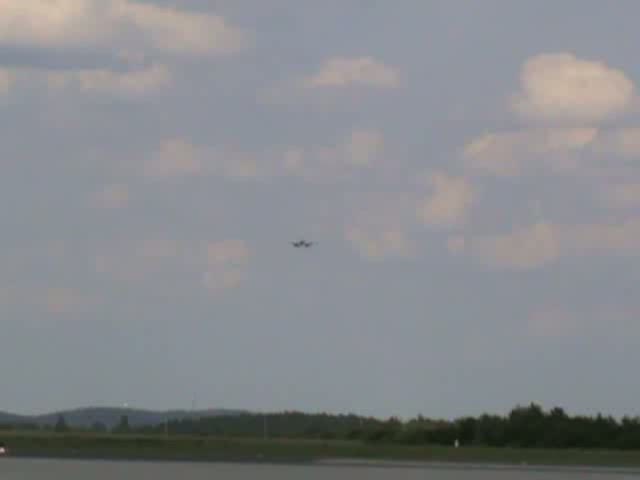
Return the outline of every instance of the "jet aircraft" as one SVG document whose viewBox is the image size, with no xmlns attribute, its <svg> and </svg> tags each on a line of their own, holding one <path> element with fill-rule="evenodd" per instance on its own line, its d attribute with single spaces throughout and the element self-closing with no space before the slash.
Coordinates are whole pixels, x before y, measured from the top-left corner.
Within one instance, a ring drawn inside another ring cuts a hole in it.
<svg viewBox="0 0 640 480">
<path fill-rule="evenodd" d="M 290 243 L 296 248 L 300 248 L 302 247 L 304 248 L 308 248 L 312 246 L 315 242 L 310 242 L 303 240 L 298 240 L 300 241 L 295 241 Z"/>
</svg>

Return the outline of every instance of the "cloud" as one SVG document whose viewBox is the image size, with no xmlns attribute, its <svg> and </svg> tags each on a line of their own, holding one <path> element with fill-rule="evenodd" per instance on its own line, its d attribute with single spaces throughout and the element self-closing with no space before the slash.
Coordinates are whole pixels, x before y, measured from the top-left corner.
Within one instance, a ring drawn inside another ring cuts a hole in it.
<svg viewBox="0 0 640 480">
<path fill-rule="evenodd" d="M 68 91 L 97 95 L 140 96 L 159 92 L 173 83 L 173 75 L 165 57 L 234 54 L 248 47 L 250 42 L 247 33 L 228 24 L 223 17 L 145 2 L 126 0 L 2 0 L 0 4 L 0 44 L 10 48 L 43 50 L 49 58 L 53 56 L 56 60 L 48 63 L 7 65 L 0 67 L 0 94 L 7 94 L 13 86 L 32 85 L 39 89 L 51 92 Z M 87 66 L 86 56 L 91 55 L 91 65 Z"/>
<path fill-rule="evenodd" d="M 398 88 L 400 84 L 400 73 L 394 68 L 386 65 L 371 57 L 360 57 L 354 58 L 337 57 L 329 59 L 323 64 L 318 72 L 304 80 L 305 88 L 340 88 L 354 86 L 360 86 L 382 88 Z"/>
<path fill-rule="evenodd" d="M 14 81 L 14 76 L 13 72 L 9 69 L 4 68 L 0 68 L 0 95 L 7 95 L 10 91 L 13 85 Z"/>
<path fill-rule="evenodd" d="M 621 253 L 635 253 L 640 247 L 640 219 L 634 219 L 632 218 L 616 224 L 587 224 L 574 226 L 564 227 L 560 230 L 568 251 L 575 254 L 594 253 L 605 251 L 613 251 Z"/>
<path fill-rule="evenodd" d="M 172 77 L 168 67 L 161 65 L 153 65 L 143 69 L 124 72 L 117 72 L 103 69 L 73 70 L 46 72 L 46 78 L 49 88 L 56 89 L 70 89 L 88 93 L 109 94 L 142 95 L 156 92 L 172 84 Z"/>
<path fill-rule="evenodd" d="M 222 16 L 185 11 L 180 9 L 129 0 L 5 0 L 0 3 L 0 42 L 15 45 L 49 48 L 66 47 L 130 47 L 136 49 L 151 48 L 165 53 L 202 55 L 234 53 L 248 46 L 248 36 L 244 31 L 228 24 Z"/>
<path fill-rule="evenodd" d="M 18 88 L 30 87 L 37 91 L 47 91 L 51 93 L 66 92 L 99 95 L 112 95 L 122 97 L 137 97 L 156 93 L 172 85 L 173 81 L 172 74 L 167 66 L 157 64 L 139 68 L 135 68 L 124 71 L 117 71 L 106 68 L 83 68 L 51 69 L 32 67 L 10 67 L 0 68 L 0 95 L 10 94 Z"/>
<path fill-rule="evenodd" d="M 640 183 L 633 183 L 627 182 L 606 187 L 601 194 L 601 199 L 604 204 L 610 207 L 623 209 L 640 207 Z"/>
<path fill-rule="evenodd" d="M 211 243 L 207 246 L 207 254 L 208 264 L 212 266 L 225 265 L 245 265 L 248 263 L 250 256 L 250 252 L 244 241 L 238 240 L 225 240 Z"/>
<path fill-rule="evenodd" d="M 346 138 L 334 145 L 307 147 L 301 147 L 295 146 L 287 148 L 282 158 L 283 173 L 304 178 L 311 181 L 324 180 L 338 180 L 359 169 L 381 166 L 379 162 L 382 161 L 385 143 L 383 135 L 379 131 L 356 129 Z"/>
<path fill-rule="evenodd" d="M 88 294 L 75 288 L 67 287 L 59 287 L 31 288 L 24 286 L 17 287 L 15 286 L 8 287 L 0 286 L 0 305 L 5 306 L 11 305 L 21 307 L 34 308 L 52 315 L 68 315 L 86 312 L 97 305 L 100 300 L 98 296 L 92 294 Z"/>
<path fill-rule="evenodd" d="M 114 184 L 106 186 L 103 190 L 96 193 L 94 197 L 94 204 L 100 208 L 113 209 L 123 208 L 129 203 L 129 190 L 127 186 L 123 184 Z"/>
<path fill-rule="evenodd" d="M 545 128 L 485 134 L 470 141 L 463 149 L 463 157 L 467 165 L 474 170 L 487 174 L 503 177 L 510 177 L 520 175 L 531 170 L 531 166 L 538 166 L 542 165 L 553 171 L 559 172 L 576 170 L 577 166 L 577 159 L 574 155 L 588 150 L 594 146 L 598 137 L 598 128 Z"/>
<path fill-rule="evenodd" d="M 573 312 L 564 308 L 554 307 L 546 307 L 548 308 L 539 309 L 530 314 L 527 320 L 527 330 L 529 334 L 535 337 L 546 339 L 570 338 L 575 337 L 581 333 L 582 326 L 577 315 Z"/>
<path fill-rule="evenodd" d="M 464 178 L 453 177 L 441 172 L 430 174 L 428 181 L 432 190 L 431 194 L 422 201 L 417 210 L 418 219 L 424 224 L 432 227 L 449 228 L 460 224 L 464 222 L 475 198 L 475 193 L 469 181 Z"/>
<path fill-rule="evenodd" d="M 198 175 L 204 170 L 201 152 L 197 147 L 185 140 L 180 138 L 172 138 L 164 141 L 160 146 L 157 152 L 149 159 L 145 163 L 143 168 L 145 176 L 156 178 L 176 177 Z"/>
<path fill-rule="evenodd" d="M 188 241 L 165 238 L 150 238 L 134 242 L 123 242 L 118 245 L 105 246 L 102 253 L 93 258 L 97 274 L 106 275 L 116 281 L 139 286 L 161 277 L 168 278 L 182 278 L 183 283 L 193 281 L 198 288 L 206 288 L 209 292 L 217 294 L 225 290 L 238 287 L 246 280 L 247 270 L 252 254 L 245 242 L 241 240 L 231 239 L 210 242 L 199 240 Z M 171 283 L 168 288 L 174 288 Z M 155 283 L 149 283 L 152 287 Z"/>
<path fill-rule="evenodd" d="M 230 289 L 235 289 L 241 286 L 246 281 L 246 274 L 243 270 L 237 269 L 218 269 L 216 270 L 208 270 L 204 275 L 203 284 L 208 291 L 212 293 L 219 293 L 222 291 Z"/>
<path fill-rule="evenodd" d="M 534 225 L 517 229 L 507 234 L 495 235 L 474 238 L 468 241 L 473 254 L 489 265 L 506 268 L 519 269 L 531 269 L 546 265 L 556 260 L 560 254 L 560 243 L 556 226 L 546 223 L 538 223 Z"/>
<path fill-rule="evenodd" d="M 613 154 L 620 157 L 640 159 L 640 127 L 626 127 L 624 128 L 612 129 L 601 134 L 597 139 L 594 145 L 594 152 L 602 154 Z"/>
<path fill-rule="evenodd" d="M 564 174 L 568 173 L 589 175 L 595 177 L 594 173 L 614 168 L 613 163 L 623 158 L 640 158 L 640 127 L 604 128 L 600 123 L 614 116 L 630 111 L 639 104 L 634 85 L 622 71 L 609 67 L 602 63 L 581 59 L 566 53 L 536 55 L 525 62 L 521 74 L 522 90 L 512 98 L 512 109 L 518 114 L 541 121 L 545 125 L 510 131 L 485 133 L 469 141 L 461 152 L 466 166 L 477 172 L 500 177 L 511 177 L 542 171 Z M 597 160 L 598 165 L 591 164 Z"/>
<path fill-rule="evenodd" d="M 406 257 L 412 255 L 414 248 L 405 231 L 398 229 L 391 228 L 378 230 L 357 226 L 351 226 L 346 228 L 345 237 L 362 256 L 370 260 L 380 260 L 392 257 Z"/>
<path fill-rule="evenodd" d="M 343 178 L 358 169 L 375 167 L 381 158 L 384 147 L 383 135 L 376 131 L 356 129 L 346 138 L 333 145 L 304 147 L 292 146 L 261 152 L 260 156 L 233 148 L 196 145 L 183 138 L 172 138 L 165 140 L 144 164 L 143 172 L 146 177 L 158 179 L 199 176 L 217 176 L 234 179 L 260 179 L 287 176 L 299 177 L 309 181 L 328 180 L 334 181 Z"/>
<path fill-rule="evenodd" d="M 57 46 L 84 43 L 104 35 L 105 26 L 96 21 L 101 14 L 106 14 L 109 9 L 98 7 L 98 2 L 87 0 L 5 0 L 0 3 L 0 42 L 20 45 Z"/>
<path fill-rule="evenodd" d="M 466 178 L 453 176 L 443 172 L 429 172 L 426 181 L 429 191 L 427 195 L 420 191 L 370 193 L 357 195 L 355 199 L 350 199 L 344 203 L 350 204 L 351 213 L 346 225 L 344 236 L 348 243 L 363 257 L 370 260 L 381 260 L 389 258 L 405 258 L 415 256 L 417 248 L 411 234 L 422 226 L 436 229 L 448 229 L 460 226 L 465 223 L 470 209 L 475 199 L 476 194 L 474 189 Z M 420 182 L 421 191 L 425 186 Z"/>
<path fill-rule="evenodd" d="M 243 240 L 224 240 L 210 243 L 207 245 L 207 269 L 204 276 L 203 284 L 211 293 L 217 293 L 224 290 L 238 288 L 246 279 L 246 268 L 251 257 L 251 251 Z"/>
<path fill-rule="evenodd" d="M 141 36 L 155 47 L 161 50 L 173 53 L 184 53 L 201 55 L 208 54 L 226 54 L 235 53 L 246 48 L 249 44 L 248 34 L 241 30 L 228 24 L 223 17 L 209 14 L 185 12 L 174 8 L 163 7 L 147 3 L 140 3 L 121 0 L 114 5 L 114 19 L 125 24 L 129 23 L 138 29 Z"/>
<path fill-rule="evenodd" d="M 566 174 L 590 176 L 597 180 L 624 170 L 625 164 L 628 160 L 640 160 L 640 128 L 634 127 L 612 128 L 608 129 L 592 127 L 549 127 L 490 133 L 479 136 L 468 142 L 462 149 L 462 159 L 465 165 L 474 172 L 504 178 L 542 172 L 558 174 Z"/>
<path fill-rule="evenodd" d="M 484 263 L 492 267 L 524 270 L 537 268 L 552 264 L 563 256 L 580 256 L 606 253 L 629 254 L 637 254 L 640 250 L 640 219 L 632 219 L 619 223 L 593 223 L 570 225 L 541 222 L 525 227 L 520 227 L 508 233 L 495 235 L 473 236 L 466 237 L 462 243 L 458 243 L 453 253 L 467 253 L 477 258 Z"/>
<path fill-rule="evenodd" d="M 634 85 L 631 80 L 620 70 L 608 66 L 603 63 L 579 58 L 569 53 L 549 53 L 534 56 L 526 61 L 521 72 L 521 91 L 511 98 L 511 106 L 514 112 L 526 118 L 547 121 L 598 122 L 623 113 L 633 108 L 636 100 Z"/>
<path fill-rule="evenodd" d="M 464 252 L 466 243 L 465 239 L 463 235 L 452 235 L 447 240 L 447 248 L 450 253 L 455 254 Z"/>
<path fill-rule="evenodd" d="M 392 258 L 403 258 L 413 256 L 415 252 L 415 246 L 409 235 L 409 230 L 415 223 L 415 198 L 409 194 L 385 193 L 377 193 L 375 194 L 359 194 L 356 198 L 345 203 L 351 204 L 351 212 L 344 231 L 344 238 L 363 258 L 376 261 Z"/>
<path fill-rule="evenodd" d="M 52 314 L 67 314 L 85 310 L 96 303 L 96 298 L 81 293 L 75 289 L 67 288 L 50 288 L 45 293 L 43 301 L 46 311 Z"/>
<path fill-rule="evenodd" d="M 144 175 L 151 178 L 162 179 L 210 175 L 216 175 L 228 178 L 242 179 L 255 178 L 273 173 L 266 164 L 261 169 L 253 155 L 231 149 L 211 147 L 196 145 L 183 138 L 170 138 L 163 141 L 155 153 L 145 161 L 143 168 Z"/>
<path fill-rule="evenodd" d="M 515 130 L 485 133 L 468 141 L 461 151 L 462 162 L 471 172 L 502 178 L 544 174 L 573 175 L 587 181 L 590 188 L 602 203 L 613 208 L 630 208 L 640 205 L 640 189 L 634 180 L 624 176 L 631 172 L 629 160 L 640 159 L 640 129 L 632 126 L 608 128 L 601 123 L 636 108 L 637 99 L 634 85 L 624 73 L 601 63 L 580 59 L 568 53 L 536 55 L 524 63 L 521 74 L 521 91 L 511 99 L 513 111 L 524 118 L 537 121 L 537 125 Z M 593 219 L 584 223 L 572 224 L 541 221 L 531 225 L 519 226 L 505 233 L 479 235 L 470 233 L 448 237 L 447 247 L 451 254 L 471 256 L 492 267 L 523 270 L 538 268 L 553 264 L 562 257 L 633 252 L 640 247 L 640 224 L 632 218 L 616 225 L 604 220 Z"/>
<path fill-rule="evenodd" d="M 350 164 L 357 166 L 370 166 L 373 161 L 383 149 L 384 145 L 384 141 L 382 135 L 378 132 L 362 130 L 355 130 L 351 135 L 350 139 L 346 145 L 346 156 Z"/>
</svg>

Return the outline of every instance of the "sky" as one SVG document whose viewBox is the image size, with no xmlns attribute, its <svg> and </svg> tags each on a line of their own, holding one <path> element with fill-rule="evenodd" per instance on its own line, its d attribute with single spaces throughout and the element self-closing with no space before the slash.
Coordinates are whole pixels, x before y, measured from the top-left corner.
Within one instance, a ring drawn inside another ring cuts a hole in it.
<svg viewBox="0 0 640 480">
<path fill-rule="evenodd" d="M 426 0 L 269 0 L 0 0 L 0 255 L 0 409 L 26 414 L 91 405 L 127 405 L 148 408 L 233 408 L 449 418 L 484 413 L 505 413 L 519 403 L 562 407 L 572 413 L 638 415 L 639 383 L 631 380 L 640 361 L 640 115 L 637 22 L 640 6 L 635 0 L 541 2 Z M 289 242 L 303 238 L 317 242 L 311 249 L 294 249 Z"/>
</svg>

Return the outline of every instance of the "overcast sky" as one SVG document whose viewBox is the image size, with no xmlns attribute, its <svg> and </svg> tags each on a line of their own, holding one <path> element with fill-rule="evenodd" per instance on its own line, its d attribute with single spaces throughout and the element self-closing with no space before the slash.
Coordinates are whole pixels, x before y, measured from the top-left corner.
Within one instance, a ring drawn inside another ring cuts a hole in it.
<svg viewBox="0 0 640 480">
<path fill-rule="evenodd" d="M 505 411 L 531 401 L 577 413 L 639 414 L 636 367 L 640 362 L 640 121 L 637 1 L 566 0 L 559 2 L 380 0 L 7 0 L 0 2 L 0 309 L 0 409 L 26 413 L 89 405 L 129 405 L 152 408 L 215 407 L 441 417 Z M 312 249 L 293 249 L 289 243 L 302 237 L 319 242 Z"/>
</svg>

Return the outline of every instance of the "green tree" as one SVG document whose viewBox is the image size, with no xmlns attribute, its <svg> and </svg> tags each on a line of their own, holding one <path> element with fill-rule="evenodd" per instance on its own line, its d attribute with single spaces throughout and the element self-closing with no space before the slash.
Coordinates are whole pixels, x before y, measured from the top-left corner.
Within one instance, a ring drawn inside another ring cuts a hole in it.
<svg viewBox="0 0 640 480">
<path fill-rule="evenodd" d="M 66 421 L 63 415 L 59 415 L 59 416 L 55 425 L 54 430 L 57 432 L 65 432 L 69 430 L 68 425 L 67 427 Z"/>
<path fill-rule="evenodd" d="M 97 421 L 92 424 L 91 428 L 92 432 L 103 433 L 107 432 L 107 428 L 105 424 L 103 422 Z"/>
<path fill-rule="evenodd" d="M 114 432 L 117 433 L 127 433 L 131 430 L 129 425 L 128 416 L 126 415 L 122 415 L 119 424 L 114 428 Z"/>
</svg>

